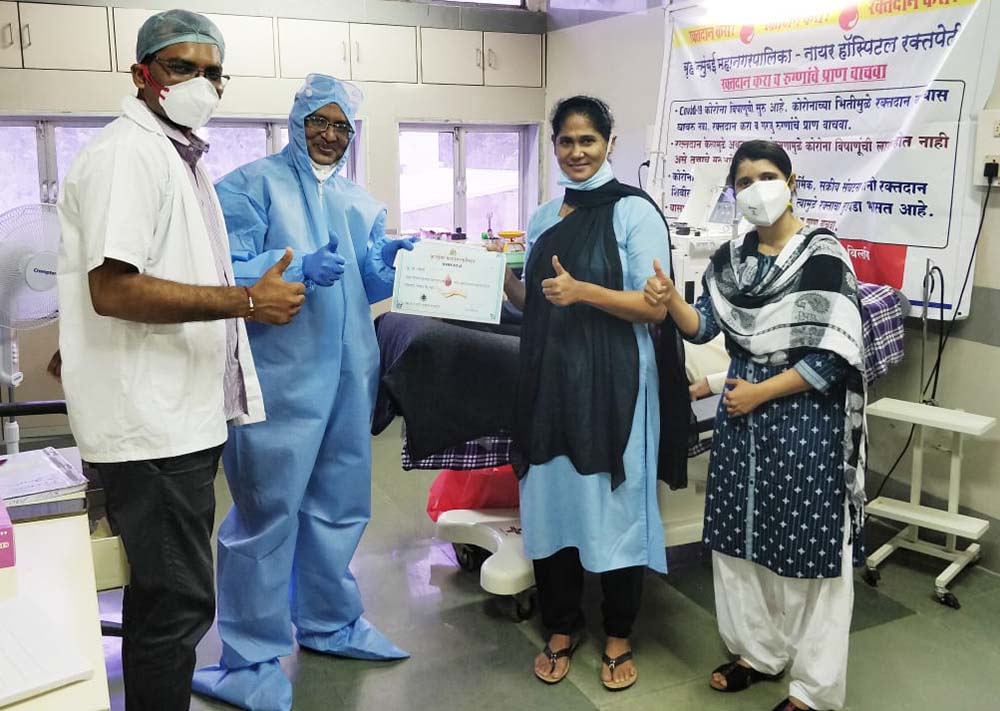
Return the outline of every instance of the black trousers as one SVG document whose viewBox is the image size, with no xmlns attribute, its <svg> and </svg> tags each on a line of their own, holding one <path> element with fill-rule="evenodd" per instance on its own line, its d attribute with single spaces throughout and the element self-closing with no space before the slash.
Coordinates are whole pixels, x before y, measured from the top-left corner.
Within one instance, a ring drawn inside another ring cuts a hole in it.
<svg viewBox="0 0 1000 711">
<path fill-rule="evenodd" d="M 550 557 L 533 561 L 538 596 L 543 624 L 551 633 L 571 635 L 582 629 L 584 625 L 582 602 L 584 571 L 576 548 L 563 548 Z M 603 595 L 602 610 L 605 635 L 613 637 L 629 638 L 639 609 L 645 572 L 643 565 L 604 572 L 600 574 Z"/>
<path fill-rule="evenodd" d="M 124 589 L 122 661 L 127 711 L 189 711 L 192 676 L 196 661 L 195 647 L 213 623 L 215 611 L 214 579 L 211 540 L 215 511 L 214 482 L 222 449 L 221 445 L 207 450 L 163 459 L 95 464 L 107 494 L 107 515 L 113 531 L 122 537 L 130 565 L 130 583 Z"/>
</svg>

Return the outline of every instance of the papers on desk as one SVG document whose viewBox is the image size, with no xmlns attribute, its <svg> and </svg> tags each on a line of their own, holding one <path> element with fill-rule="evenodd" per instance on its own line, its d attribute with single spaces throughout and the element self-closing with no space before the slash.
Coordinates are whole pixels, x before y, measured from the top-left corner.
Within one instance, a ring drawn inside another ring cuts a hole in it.
<svg viewBox="0 0 1000 711">
<path fill-rule="evenodd" d="M 49 620 L 49 616 L 28 600 L 14 599 L 0 602 L 0 700 L 0 707 L 79 681 L 89 679 L 93 674 L 93 669 L 75 645 L 69 644 Z"/>
<path fill-rule="evenodd" d="M 56 449 L 50 447 L 40 450 L 36 450 L 0 457 L 0 496 L 9 508 L 17 505 L 35 502 L 85 490 L 88 483 L 86 478 Z"/>
</svg>

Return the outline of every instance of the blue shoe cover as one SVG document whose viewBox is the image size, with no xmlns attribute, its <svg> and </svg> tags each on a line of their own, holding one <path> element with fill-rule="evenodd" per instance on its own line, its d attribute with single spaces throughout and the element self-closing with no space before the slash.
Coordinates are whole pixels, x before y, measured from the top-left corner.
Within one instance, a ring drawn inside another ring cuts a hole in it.
<svg viewBox="0 0 1000 711">
<path fill-rule="evenodd" d="M 230 669 L 220 665 L 206 667 L 196 671 L 193 676 L 192 689 L 195 693 L 215 698 L 250 711 L 292 711 L 292 686 L 276 659 L 247 667 Z"/>
<path fill-rule="evenodd" d="M 363 617 L 359 617 L 352 623 L 332 633 L 315 634 L 309 633 L 299 633 L 298 638 L 300 646 L 319 652 L 345 657 L 364 660 L 393 660 L 409 658 L 409 654 L 399 648 Z"/>
</svg>

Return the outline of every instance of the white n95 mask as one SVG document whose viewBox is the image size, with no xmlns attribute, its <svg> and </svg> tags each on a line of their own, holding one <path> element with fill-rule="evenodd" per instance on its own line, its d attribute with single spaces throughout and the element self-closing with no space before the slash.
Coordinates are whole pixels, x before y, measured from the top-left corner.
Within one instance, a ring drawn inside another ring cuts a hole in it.
<svg viewBox="0 0 1000 711">
<path fill-rule="evenodd" d="M 791 193 L 787 183 L 779 180 L 759 180 L 741 191 L 736 197 L 737 210 L 750 222 L 756 226 L 771 226 L 781 217 L 790 205 Z"/>
<path fill-rule="evenodd" d="M 211 117 L 220 101 L 219 95 L 215 87 L 205 78 L 200 76 L 165 88 L 160 103 L 168 118 L 176 124 L 195 130 L 205 125 Z"/>
</svg>

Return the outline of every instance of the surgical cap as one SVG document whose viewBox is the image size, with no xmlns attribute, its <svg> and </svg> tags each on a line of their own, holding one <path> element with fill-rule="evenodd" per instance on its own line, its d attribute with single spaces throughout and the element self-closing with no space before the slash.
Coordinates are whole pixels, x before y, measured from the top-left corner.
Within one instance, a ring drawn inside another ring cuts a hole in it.
<svg viewBox="0 0 1000 711">
<path fill-rule="evenodd" d="M 141 62 L 145 57 L 171 45 L 186 42 L 214 44 L 219 48 L 221 58 L 224 60 L 225 46 L 222 34 L 215 24 L 205 16 L 185 10 L 173 9 L 156 14 L 147 19 L 138 32 L 136 51 L 136 60 Z"/>
</svg>

